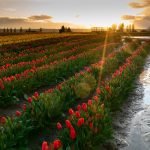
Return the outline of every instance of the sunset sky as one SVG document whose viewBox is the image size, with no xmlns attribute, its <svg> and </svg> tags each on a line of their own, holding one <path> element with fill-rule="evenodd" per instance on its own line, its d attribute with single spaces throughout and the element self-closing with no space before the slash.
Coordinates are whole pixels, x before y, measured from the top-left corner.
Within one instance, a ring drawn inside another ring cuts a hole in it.
<svg viewBox="0 0 150 150">
<path fill-rule="evenodd" d="M 64 25 L 69 26 L 73 28 L 89 28 L 95 26 L 110 26 L 114 23 L 118 24 L 122 22 L 127 23 L 133 22 L 137 28 L 146 28 L 150 27 L 150 0 L 0 0 L 0 28 L 8 27 L 17 28 L 23 27 L 24 28 L 30 28 L 28 27 L 35 28 L 60 28 L 60 26 L 64 24 Z"/>
</svg>

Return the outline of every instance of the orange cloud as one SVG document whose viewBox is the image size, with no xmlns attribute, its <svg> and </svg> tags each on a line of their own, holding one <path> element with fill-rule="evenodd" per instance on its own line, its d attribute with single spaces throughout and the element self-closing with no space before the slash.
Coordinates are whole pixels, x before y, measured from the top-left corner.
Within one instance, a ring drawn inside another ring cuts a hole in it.
<svg viewBox="0 0 150 150">
<path fill-rule="evenodd" d="M 47 20 L 52 19 L 52 16 L 44 15 L 36 15 L 28 17 L 28 19 L 33 20 Z"/>
<path fill-rule="evenodd" d="M 141 0 L 141 2 L 133 2 L 129 3 L 129 6 L 133 8 L 145 8 L 150 6 L 150 0 Z"/>
<path fill-rule="evenodd" d="M 39 16 L 32 16 L 25 18 L 18 18 L 4 17 L 0 17 L 0 28 L 21 28 L 19 27 L 26 28 L 41 28 L 58 29 L 63 25 L 66 26 L 73 28 L 84 28 L 84 26 L 79 25 L 71 23 L 65 22 L 57 22 L 57 23 L 50 20 L 47 20 L 52 18 L 51 16 L 41 15 Z M 37 22 L 39 21 L 43 20 L 42 21 L 44 22 Z"/>
</svg>

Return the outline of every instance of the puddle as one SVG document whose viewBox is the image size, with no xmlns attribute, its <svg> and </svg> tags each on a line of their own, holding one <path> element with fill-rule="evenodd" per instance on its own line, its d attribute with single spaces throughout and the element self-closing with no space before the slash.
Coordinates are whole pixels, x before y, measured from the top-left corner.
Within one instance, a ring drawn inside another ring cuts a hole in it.
<svg viewBox="0 0 150 150">
<path fill-rule="evenodd" d="M 122 107 L 120 111 L 116 113 L 113 119 L 114 137 L 114 142 L 118 150 L 150 150 L 150 56 L 149 56 L 146 61 L 143 72 L 141 73 L 139 77 L 135 83 L 135 87 L 134 91 L 130 94 L 130 96 Z"/>
</svg>

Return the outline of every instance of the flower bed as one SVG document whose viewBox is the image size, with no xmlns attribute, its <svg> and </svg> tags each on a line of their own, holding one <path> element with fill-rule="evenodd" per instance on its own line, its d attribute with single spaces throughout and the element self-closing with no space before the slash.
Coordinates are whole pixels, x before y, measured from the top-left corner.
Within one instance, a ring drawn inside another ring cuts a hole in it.
<svg viewBox="0 0 150 150">
<path fill-rule="evenodd" d="M 16 112 L 17 117 L 12 120 L 9 118 L 2 118 L 2 123 L 5 123 L 4 124 L 1 131 L 0 138 L 1 144 L 0 142 L 0 147 L 4 149 L 6 148 L 10 148 L 16 145 L 17 145 L 21 146 L 24 141 L 25 138 L 31 130 L 35 129 L 50 123 L 50 120 L 60 115 L 62 111 L 64 111 L 78 100 L 82 100 L 83 98 L 89 96 L 87 95 L 82 95 L 77 91 L 78 87 L 82 87 L 83 92 L 85 91 L 89 93 L 89 94 L 93 92 L 95 89 L 98 82 L 99 73 L 100 73 L 102 69 L 102 78 L 112 74 L 112 72 L 118 68 L 124 61 L 127 57 L 131 55 L 131 51 L 122 50 L 120 51 L 111 53 L 108 57 L 108 59 L 100 61 L 99 63 L 94 64 L 89 68 L 85 68 L 86 71 L 80 73 L 69 79 L 63 83 L 58 85 L 55 89 L 51 89 L 42 94 L 38 95 L 38 93 L 34 93 L 33 97 L 28 98 L 28 100 L 29 104 L 22 107 L 24 111 L 20 113 Z M 89 86 L 91 88 L 87 89 L 83 89 L 85 84 Z M 18 130 L 21 132 L 16 132 Z M 112 70 L 109 69 L 112 68 Z M 82 85 L 79 84 L 82 83 Z M 15 137 L 14 135 L 15 132 Z"/>
<path fill-rule="evenodd" d="M 15 76 L 5 77 L 1 80 L 1 84 L 5 87 L 1 88 L 0 95 L 1 96 L 0 103 L 2 106 L 7 105 L 16 102 L 17 98 L 26 93 L 29 93 L 42 86 L 50 85 L 54 85 L 59 82 L 72 75 L 76 72 L 80 70 L 85 66 L 87 66 L 98 61 L 102 56 L 103 51 L 98 49 L 97 49 L 89 51 L 79 54 L 80 55 L 70 56 L 69 58 L 58 61 L 53 61 L 55 62 L 48 64 L 50 65 L 44 65 L 40 67 L 34 67 L 31 69 L 26 70 L 20 74 L 16 74 Z M 110 53 L 113 49 L 108 49 L 106 53 L 106 55 Z"/>
<path fill-rule="evenodd" d="M 77 150 L 92 149 L 95 144 L 99 143 L 103 144 L 109 139 L 111 138 L 111 116 L 110 112 L 118 108 L 125 99 L 125 95 L 127 95 L 132 88 L 131 87 L 133 82 L 137 76 L 138 72 L 139 74 L 144 63 L 144 59 L 148 55 L 141 45 L 130 57 L 126 59 L 125 63 L 116 70 L 113 74 L 111 78 L 97 88 L 96 93 L 91 100 L 88 100 L 88 102 L 77 106 L 76 110 L 69 108 L 69 115 L 65 122 L 65 126 L 62 126 L 60 122 L 57 123 L 57 128 L 59 135 L 57 139 L 52 142 L 54 143 L 48 144 L 45 140 L 42 145 L 42 150 L 51 149 L 75 149 Z"/>
</svg>

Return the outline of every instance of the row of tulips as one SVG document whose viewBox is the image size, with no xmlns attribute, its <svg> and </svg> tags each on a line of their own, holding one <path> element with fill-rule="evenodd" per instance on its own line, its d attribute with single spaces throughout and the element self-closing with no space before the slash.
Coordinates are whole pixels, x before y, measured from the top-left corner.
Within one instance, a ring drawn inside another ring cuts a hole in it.
<svg viewBox="0 0 150 150">
<path fill-rule="evenodd" d="M 0 148 L 3 149 L 8 149 L 12 147 L 19 146 L 23 146 L 23 142 L 25 142 L 25 139 L 29 133 L 31 131 L 36 128 L 43 127 L 47 124 L 49 124 L 51 119 L 61 115 L 61 112 L 63 112 L 72 105 L 76 102 L 83 99 L 88 97 L 95 89 L 98 82 L 99 73 L 102 68 L 102 78 L 104 78 L 109 75 L 110 75 L 124 62 L 126 58 L 130 56 L 132 52 L 124 49 L 125 50 L 116 51 L 108 55 L 107 59 L 103 60 L 98 63 L 91 65 L 91 68 L 87 67 L 86 66 L 85 71 L 83 71 L 73 77 L 70 78 L 57 86 L 56 89 L 50 89 L 39 95 L 37 92 L 31 97 L 28 98 L 28 103 L 27 105 L 23 105 L 23 112 L 16 112 L 16 117 L 12 119 L 8 117 L 9 118 L 2 117 L 1 120 L 2 125 L 0 137 Z M 19 130 L 21 132 L 16 132 Z M 98 89 L 97 92 L 99 92 Z M 65 100 L 68 99 L 67 101 Z"/>
<path fill-rule="evenodd" d="M 63 51 L 53 55 L 52 54 L 50 55 L 44 55 L 43 57 L 36 59 L 31 60 L 33 61 L 20 62 L 16 64 L 7 64 L 3 66 L 0 67 L 0 78 L 5 77 L 7 77 L 13 75 L 18 74 L 24 71 L 24 70 L 31 69 L 33 67 L 39 67 L 43 65 L 45 65 L 57 60 L 61 60 L 61 59 L 70 57 L 70 56 L 79 54 L 83 52 L 88 51 L 91 49 L 99 46 L 100 48 L 100 43 L 94 43 L 90 44 L 83 46 L 75 48 L 72 49 L 67 51 Z M 114 46 L 117 46 L 117 44 L 112 44 L 112 48 Z"/>
<path fill-rule="evenodd" d="M 45 37 L 41 35 L 41 36 L 38 40 L 38 35 L 34 36 L 34 38 L 30 37 L 29 39 L 30 35 L 16 36 L 10 36 L 10 40 L 12 40 L 16 38 L 18 38 L 18 42 L 16 39 L 14 42 L 14 43 L 3 44 L 2 40 L 1 42 L 2 46 L 1 45 L 0 52 L 2 54 L 8 52 L 18 52 L 31 47 L 29 46 L 32 45 L 32 47 L 36 47 L 41 46 L 47 44 L 56 44 L 61 41 L 64 41 L 72 39 L 72 37 L 78 37 L 76 38 L 83 36 L 80 34 L 66 34 L 58 35 L 60 34 L 55 35 L 49 34 L 48 36 L 44 38 Z M 28 37 L 28 39 L 24 41 L 25 40 L 20 40 L 20 38 L 25 38 L 23 37 Z M 6 37 L 2 39 L 4 39 L 4 40 L 8 38 Z M 1 37 L 0 39 L 1 41 Z"/>
<path fill-rule="evenodd" d="M 82 35 L 81 37 L 77 37 L 79 38 L 75 40 L 72 40 L 75 38 L 70 39 L 69 42 L 60 42 L 56 44 L 51 45 L 47 45 L 41 46 L 35 48 L 31 46 L 31 47 L 22 51 L 18 53 L 13 52 L 9 53 L 6 53 L 6 56 L 2 56 L 1 60 L 0 65 L 5 65 L 7 63 L 13 64 L 18 63 L 22 61 L 32 61 L 30 60 L 35 59 L 43 57 L 45 55 L 55 54 L 62 51 L 66 51 L 78 46 L 80 46 L 84 44 L 86 45 L 88 42 L 88 44 L 94 42 L 102 41 L 104 39 L 99 39 L 97 36 L 95 37 L 88 36 L 83 39 Z"/>
<path fill-rule="evenodd" d="M 0 102 L 1 106 L 7 105 L 16 102 L 17 98 L 24 94 L 24 93 L 28 93 L 34 91 L 34 90 L 43 86 L 51 86 L 67 78 L 80 70 L 84 67 L 96 62 L 102 57 L 103 51 L 98 48 L 97 49 L 88 51 L 89 52 L 84 52 L 80 54 L 73 56 L 68 57 L 70 58 L 63 58 L 63 59 L 59 61 L 55 61 L 52 63 L 38 67 L 34 67 L 30 69 L 26 70 L 19 74 L 17 74 L 13 76 L 8 77 L 4 77 L 0 80 L 1 84 L 0 89 L 1 87 L 0 94 Z M 106 54 L 106 55 L 110 53 L 112 50 L 111 48 L 108 48 Z"/>
<path fill-rule="evenodd" d="M 58 138 L 49 144 L 45 140 L 42 144 L 42 150 L 60 150 L 64 149 L 77 150 L 94 149 L 96 144 L 99 144 L 99 150 L 101 145 L 108 141 L 112 137 L 111 120 L 111 112 L 118 108 L 124 102 L 125 98 L 132 88 L 132 84 L 135 79 L 140 72 L 144 63 L 145 58 L 147 54 L 146 50 L 141 46 L 129 57 L 126 60 L 124 64 L 117 69 L 109 80 L 100 84 L 96 90 L 96 94 L 86 103 L 82 103 L 82 104 L 77 106 L 76 111 L 71 108 L 69 110 L 69 115 L 65 121 L 64 127 L 59 121 L 56 126 L 58 131 Z"/>
<path fill-rule="evenodd" d="M 14 45 L 13 43 L 4 45 L 3 44 L 0 48 L 0 54 L 8 53 L 13 52 L 17 52 L 17 53 L 24 50 L 25 49 L 31 48 L 31 44 L 33 48 L 34 47 L 35 47 L 47 45 L 56 44 L 63 41 L 65 42 L 66 41 L 70 41 L 72 38 L 77 39 L 83 37 L 83 38 L 88 36 L 89 37 L 95 36 L 99 36 L 100 39 L 104 39 L 106 35 L 106 33 L 99 34 L 99 35 L 93 33 L 89 33 L 85 34 L 60 34 L 62 35 L 58 34 L 54 35 L 55 34 L 48 34 L 48 35 L 45 39 L 43 35 L 41 35 L 40 39 L 37 39 L 36 36 L 39 36 L 37 35 L 36 34 L 35 39 L 34 41 L 31 36 L 31 39 L 29 34 L 29 36 L 27 35 L 28 38 L 27 41 L 22 41 L 17 43 L 17 41 L 16 39 Z M 116 34 L 112 34 L 110 33 L 108 37 L 108 42 L 113 41 L 113 42 L 117 40 L 120 40 L 120 36 L 119 36 Z M 10 36 L 10 40 L 15 39 L 14 37 Z M 19 38 L 22 36 L 18 35 L 20 36 L 15 36 Z M 2 45 L 3 43 L 0 40 L 0 42 Z M 7 39 L 7 37 L 6 37 L 2 39 Z M 23 36 L 22 38 L 24 38 Z"/>
</svg>

